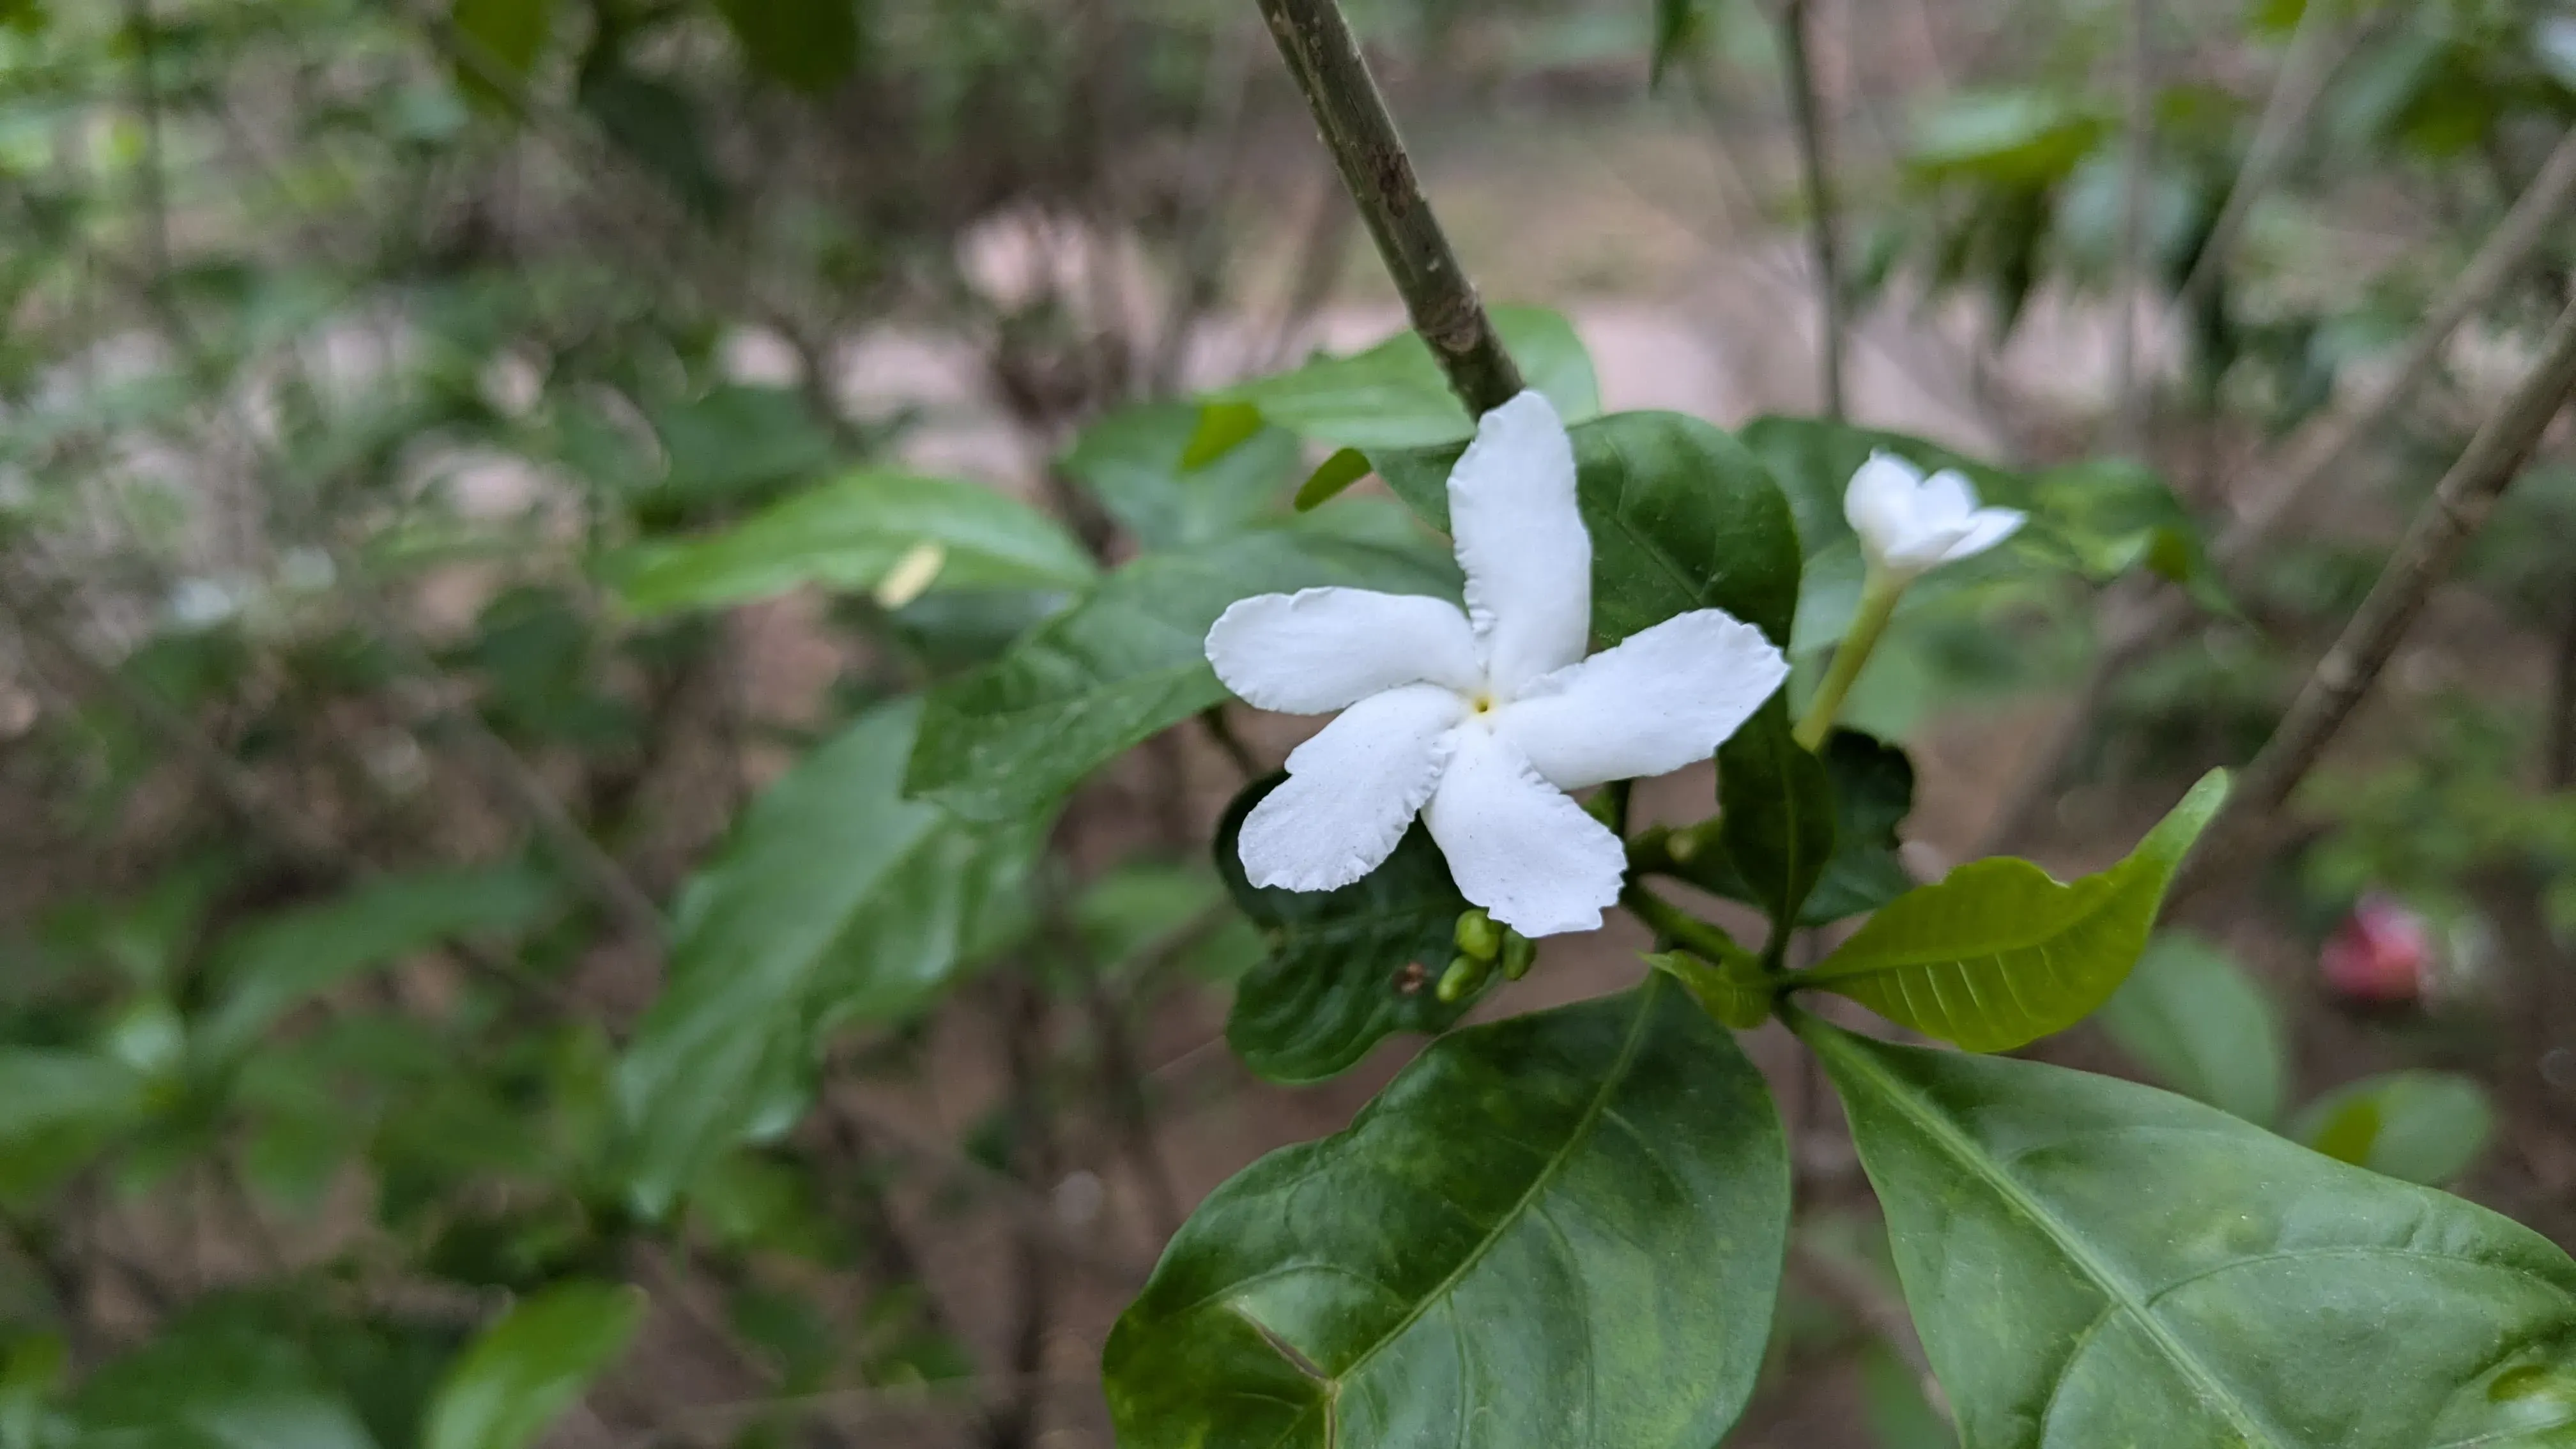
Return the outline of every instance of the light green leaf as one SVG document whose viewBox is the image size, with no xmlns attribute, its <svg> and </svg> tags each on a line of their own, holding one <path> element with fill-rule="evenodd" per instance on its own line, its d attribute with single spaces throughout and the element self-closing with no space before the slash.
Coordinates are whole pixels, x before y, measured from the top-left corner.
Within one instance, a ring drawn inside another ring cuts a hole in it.
<svg viewBox="0 0 2576 1449">
<path fill-rule="evenodd" d="M 2035 1063 L 1874 1043 L 1807 1018 L 1797 1024 L 1840 1090 L 1863 1163 L 1884 1207 L 1907 1301 L 1966 1444 L 1988 1449 L 2131 1445 L 2171 1449 L 2372 1449 L 2563 1444 L 2576 1436 L 2576 1263 L 2540 1236 L 2478 1206 L 2322 1158 L 2223 1112 L 2148 1087 Z"/>
<path fill-rule="evenodd" d="M 2455 1074 L 2426 1070 L 2401 1070 L 2363 1079 L 2326 1094 L 2301 1111 L 2290 1135 L 2321 1153 L 2393 1177 L 2433 1186 L 2451 1182 L 2466 1172 L 2491 1137 L 2495 1112 L 2478 1083 Z"/>
<path fill-rule="evenodd" d="M 0 1143 L 14 1142 L 45 1132 L 121 1125 L 141 1110 L 143 1078 L 132 1069 L 107 1056 L 72 1050 L 23 1047 L 0 1048 Z"/>
<path fill-rule="evenodd" d="M 929 803 L 903 799 L 898 789 L 922 706 L 907 699 L 870 711 L 775 782 L 746 813 L 720 858 L 691 883 L 683 899 L 668 984 L 640 1025 L 618 1068 L 618 1092 L 630 1135 L 629 1188 L 647 1211 L 658 1212 L 715 1156 L 763 1127 L 782 1100 L 794 1101 L 823 1033 L 839 1022 L 905 1018 L 1027 924 L 1020 893 L 1043 835 L 1043 822 L 1024 820 L 994 827 L 971 827 Z"/>
<path fill-rule="evenodd" d="M 1674 977 L 1713 1020 L 1735 1030 L 1754 1030 L 1770 1019 L 1774 1008 L 1775 990 L 1757 957 L 1719 935 L 1715 941 L 1694 944 L 1721 944 L 1714 961 L 1688 950 L 1676 950 L 1644 956 L 1645 963 Z"/>
<path fill-rule="evenodd" d="M 1437 1033 L 1450 1027 L 1470 1009 L 1482 989 L 1443 1003 L 1432 988 L 1454 955 L 1456 922 L 1471 905 L 1458 893 L 1441 854 L 1419 821 L 1412 823 L 1386 862 L 1362 880 L 1332 891 L 1306 892 L 1251 886 L 1239 858 L 1239 831 L 1254 805 L 1287 777 L 1275 774 L 1245 787 L 1231 803 L 1215 835 L 1214 861 L 1234 899 L 1269 943 L 1266 957 L 1240 980 L 1227 1024 L 1228 1042 L 1251 1070 L 1275 1082 L 1300 1083 L 1323 1080 L 1356 1065 L 1380 1040 L 1399 1031 Z"/>
<path fill-rule="evenodd" d="M 2102 1029 L 2165 1086 L 2261 1125 L 2269 1126 L 2281 1111 L 2286 1083 L 2285 1048 L 2277 1010 L 2269 997 L 2224 951 L 2189 933 L 2173 932 L 2157 935 L 2127 980 L 2097 1013 Z"/>
<path fill-rule="evenodd" d="M 1337 496 L 1371 472 L 1372 466 L 1367 456 L 1357 449 L 1345 447 L 1335 451 L 1314 469 L 1296 491 L 1293 500 L 1293 508 L 1300 513 L 1309 511 Z"/>
<path fill-rule="evenodd" d="M 1168 403 L 1139 405 L 1108 414 L 1085 428 L 1061 466 L 1148 549 L 1188 548 L 1237 534 L 1280 509 L 1279 502 L 1301 458 L 1295 437 L 1281 429 L 1260 427 L 1258 413 L 1252 414 L 1253 430 L 1234 437 L 1228 446 L 1193 462 L 1190 451 L 1200 440 L 1202 413 L 1216 413 L 1224 404 L 1205 408 Z"/>
<path fill-rule="evenodd" d="M 641 544 L 605 565 L 627 607 L 646 614 L 754 600 L 811 584 L 844 591 L 870 590 L 916 545 L 935 544 L 943 553 L 934 588 L 1079 587 L 1097 573 L 1081 546 L 1050 519 L 1023 503 L 975 483 L 871 470 L 851 474 L 784 500 L 727 529 L 697 538 Z"/>
<path fill-rule="evenodd" d="M 906 786 L 974 819 L 1007 819 L 1047 808 L 1093 770 L 1155 733 L 1227 698 L 1203 656 L 1206 631 L 1229 604 L 1248 595 L 1335 584 L 1456 598 L 1456 574 L 1444 556 L 1419 542 L 1386 539 L 1373 522 L 1368 537 L 1351 536 L 1366 511 L 1337 508 L 1276 527 L 1256 529 L 1188 552 L 1148 554 L 1114 572 L 1067 611 L 1027 636 L 998 663 L 932 691 Z"/>
<path fill-rule="evenodd" d="M 755 70 L 793 89 L 815 95 L 826 91 L 848 76 L 859 60 L 860 36 L 856 0 L 718 0 L 717 6 Z"/>
<path fill-rule="evenodd" d="M 1214 395 L 1217 400 L 1254 404 L 1268 422 L 1310 439 L 1363 450 L 1422 448 L 1460 442 L 1473 436 L 1475 421 L 1450 390 L 1426 343 L 1408 330 L 1363 353 L 1343 358 L 1320 357 L 1291 372 L 1235 385 Z M 1588 355 L 1564 317 L 1545 310 L 1507 306 L 1491 308 L 1494 323 L 1529 386 L 1545 394 L 1569 423 L 1600 412 L 1596 378 Z"/>
<path fill-rule="evenodd" d="M 2125 860 L 2108 870 L 2062 885 L 2025 860 L 1997 857 L 1961 866 L 1937 884 L 1917 888 L 1882 908 L 1828 958 L 1794 978 L 1795 987 L 1834 991 L 1916 1031 L 1981 1052 L 2008 1050 L 2072 1025 L 2100 1006 L 2122 983 L 2145 946 L 2168 882 L 2228 790 L 2226 773 L 2215 770 L 2203 778 Z"/>
<path fill-rule="evenodd" d="M 1571 427 L 1578 468 L 1578 505 L 1594 545 L 1592 629 L 1610 643 L 1681 613 L 1716 606 L 1760 627 L 1776 644 L 1787 646 L 1799 596 L 1799 539 L 1789 506 L 1763 464 L 1727 433 L 1695 418 L 1664 412 L 1626 412 Z M 1372 449 L 1369 459 L 1392 491 L 1434 528 L 1448 529 L 1447 479 L 1461 448 Z"/>
<path fill-rule="evenodd" d="M 1262 431 L 1265 425 L 1258 408 L 1248 403 L 1212 402 L 1200 406 L 1179 463 L 1183 469 L 1194 470 L 1204 467 Z"/>
<path fill-rule="evenodd" d="M 526 1449 L 623 1354 L 644 1316 L 644 1301 L 636 1289 L 602 1284 L 568 1283 L 552 1287 L 515 1305 L 468 1348 L 450 1370 L 430 1405 L 421 1439 L 422 1449 Z"/>
<path fill-rule="evenodd" d="M 216 1002 L 199 1025 L 195 1039 L 202 1050 L 221 1057 L 246 1049 L 273 1023 L 308 1000 L 350 978 L 456 938 L 523 930 L 557 902 L 554 883 L 521 864 L 413 872 L 370 880 L 329 901 L 253 921 L 229 934 L 216 948 L 214 974 L 219 984 Z"/>
<path fill-rule="evenodd" d="M 1789 1199 L 1785 1143 L 1763 1083 L 1730 1038 L 1659 975 L 1635 991 L 1454 1033 L 1430 1047 L 1341 1135 L 1274 1153 L 1214 1192 L 1182 1230 L 1110 1338 L 1104 1363 L 1110 1411 L 1126 1449 L 1245 1445 L 1274 1449 L 1451 1444 L 1488 1449 L 1613 1449 L 1713 1445 L 1741 1413 L 1760 1363 L 1784 1253 Z"/>
</svg>

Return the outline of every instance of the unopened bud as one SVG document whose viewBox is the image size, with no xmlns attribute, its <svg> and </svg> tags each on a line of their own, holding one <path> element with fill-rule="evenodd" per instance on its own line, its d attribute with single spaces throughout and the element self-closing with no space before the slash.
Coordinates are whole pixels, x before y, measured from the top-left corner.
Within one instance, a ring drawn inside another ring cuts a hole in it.
<svg viewBox="0 0 2576 1449">
<path fill-rule="evenodd" d="M 1503 940 L 1500 958 L 1500 968 L 1507 979 L 1515 981 L 1524 978 L 1534 962 L 1536 947 L 1534 941 L 1516 932 L 1507 932 Z"/>
<path fill-rule="evenodd" d="M 1491 962 L 1503 946 L 1504 932 L 1483 908 L 1471 908 L 1457 918 L 1453 935 L 1454 943 L 1464 955 L 1480 962 Z"/>
<path fill-rule="evenodd" d="M 1488 963 L 1463 955 L 1453 959 L 1441 976 L 1435 988 L 1436 999 L 1445 1004 L 1454 1004 L 1472 994 L 1482 983 L 1488 972 Z"/>
<path fill-rule="evenodd" d="M 2364 896 L 2324 945 L 2319 956 L 2319 970 L 2330 990 L 2348 1001 L 2392 1006 L 2415 1001 L 2422 993 L 2433 964 L 2432 936 L 2424 917 L 2393 898 L 2375 893 Z"/>
</svg>

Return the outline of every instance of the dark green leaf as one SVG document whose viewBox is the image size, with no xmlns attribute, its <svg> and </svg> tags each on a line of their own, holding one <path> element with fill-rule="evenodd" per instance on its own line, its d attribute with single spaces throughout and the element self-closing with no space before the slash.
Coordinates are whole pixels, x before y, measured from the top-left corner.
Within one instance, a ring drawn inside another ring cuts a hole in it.
<svg viewBox="0 0 2576 1449">
<path fill-rule="evenodd" d="M 1857 1356 L 1863 1407 L 1877 1449 L 1956 1449 L 1957 1440 L 1943 1416 L 1933 1407 L 1917 1374 L 1883 1345 L 1872 1343 Z"/>
<path fill-rule="evenodd" d="M 874 588 L 910 551 L 927 544 L 941 550 L 932 586 L 945 589 L 1075 588 L 1097 575 L 1082 546 L 1044 514 L 991 488 L 969 482 L 871 470 L 853 473 L 772 505 L 739 524 L 699 538 L 648 542 L 608 567 L 627 606 L 644 613 L 737 603 L 811 584 L 849 592 Z"/>
<path fill-rule="evenodd" d="M 648 496 L 686 506 L 713 502 L 732 503 L 764 496 L 781 484 L 817 479 L 834 466 L 838 447 L 798 391 L 781 387 L 725 383 L 699 397 L 657 409 L 650 420 L 667 456 L 667 474 Z"/>
<path fill-rule="evenodd" d="M 1322 1080 L 1352 1067 L 1383 1038 L 1400 1030 L 1435 1034 L 1452 1026 L 1474 1003 L 1475 993 L 1444 1004 L 1432 987 L 1456 952 L 1452 937 L 1459 916 L 1470 908 L 1451 880 L 1445 861 L 1419 820 L 1412 824 L 1388 860 L 1364 879 L 1336 890 L 1316 892 L 1254 887 L 1246 880 L 1237 847 L 1242 823 L 1258 800 L 1286 778 L 1282 773 L 1253 783 L 1235 797 L 1219 827 L 1213 849 L 1218 870 L 1236 901 L 1268 940 L 1268 954 L 1239 984 L 1227 1026 L 1228 1041 L 1249 1067 L 1267 1079 L 1292 1083 Z"/>
<path fill-rule="evenodd" d="M 1670 66 L 1688 53 L 1697 40 L 1705 24 L 1701 8 L 1702 0 L 1653 0 L 1653 29 L 1650 68 L 1650 87 L 1659 86 Z"/>
<path fill-rule="evenodd" d="M 2167 884 L 2198 834 L 2226 797 L 2227 777 L 2213 770 L 2116 867 L 2063 885 L 2027 861 L 1998 857 L 1962 865 L 1941 882 L 1911 890 L 1876 913 L 1827 959 L 1797 976 L 1796 984 L 1843 994 L 1907 1027 L 1978 1052 L 2005 1051 L 2072 1025 L 2097 1008 L 2120 986 L 2144 948 Z"/>
<path fill-rule="evenodd" d="M 1771 948 L 1776 956 L 1836 846 L 1835 803 L 1825 763 L 1794 740 L 1783 694 L 1776 693 L 1717 750 L 1720 837 L 1728 857 L 1753 898 L 1775 924 Z"/>
<path fill-rule="evenodd" d="M 977 820 L 1013 818 L 1045 808 L 1095 769 L 1146 738 L 1226 698 L 1204 656 L 1205 633 L 1229 603 L 1250 595 L 1333 583 L 1455 598 L 1456 574 L 1445 558 L 1415 542 L 1351 535 L 1365 514 L 1346 508 L 1228 538 L 1193 551 L 1147 554 L 1110 575 L 1066 612 L 1035 631 L 996 664 L 932 691 L 906 787 Z"/>
<path fill-rule="evenodd" d="M 1063 468 L 1101 503 L 1111 516 L 1149 549 L 1187 548 L 1225 538 L 1278 511 L 1278 501 L 1300 459 L 1295 437 L 1281 429 L 1258 428 L 1233 440 L 1230 446 L 1200 462 L 1189 462 L 1189 450 L 1197 438 L 1202 410 L 1185 404 L 1145 404 L 1116 411 L 1089 425 L 1063 460 Z"/>
<path fill-rule="evenodd" d="M 1864 1165 L 1884 1206 L 1906 1298 L 1966 1444 L 1996 1449 L 2083 1445 L 2240 1446 L 2244 1449 L 2395 1449 L 2564 1443 L 2576 1425 L 2576 1263 L 2537 1234 L 2466 1202 L 2329 1161 L 2217 1110 L 2143 1086 L 2029 1062 L 1890 1046 L 1808 1020 L 1799 1023 L 1840 1091 Z"/>
<path fill-rule="evenodd" d="M 1335 497 L 1372 471 L 1368 457 L 1357 449 L 1345 447 L 1337 450 L 1316 467 L 1294 495 L 1293 506 L 1298 513 L 1308 511 Z"/>
<path fill-rule="evenodd" d="M 557 898 L 553 883 L 518 864 L 383 876 L 330 901 L 254 921 L 228 935 L 216 948 L 217 997 L 196 1033 L 200 1048 L 221 1057 L 247 1048 L 274 1022 L 306 1001 L 353 976 L 460 937 L 518 931 L 532 924 Z"/>
<path fill-rule="evenodd" d="M 1700 608 L 1719 607 L 1759 627 L 1785 648 L 1799 599 L 1799 539 L 1789 508 L 1763 465 L 1730 435 L 1700 420 L 1673 413 L 1631 411 L 1572 426 L 1578 471 L 1578 504 L 1594 545 L 1593 629 L 1611 643 L 1673 616 Z M 1447 480 L 1460 448 L 1371 450 L 1368 457 L 1388 486 L 1434 528 L 1448 529 Z"/>
<path fill-rule="evenodd" d="M 2291 1135 L 2323 1154 L 2393 1177 L 2434 1186 L 2451 1182 L 2467 1171 L 2490 1137 L 2495 1113 L 2478 1083 L 2454 1074 L 2425 1070 L 2402 1070 L 2357 1081 L 2317 1099 L 2299 1114 Z"/>
<path fill-rule="evenodd" d="M 1218 400 L 1253 404 L 1269 423 L 1332 445 L 1366 450 L 1422 448 L 1460 442 L 1472 436 L 1476 422 L 1449 388 L 1426 343 L 1409 330 L 1366 352 L 1343 358 L 1320 357 L 1291 372 L 1236 385 L 1215 395 Z M 1490 309 L 1496 326 L 1529 386 L 1545 394 L 1569 423 L 1599 413 L 1597 384 L 1588 355 L 1564 317 L 1550 311 L 1506 306 Z"/>
<path fill-rule="evenodd" d="M 1714 1444 L 1741 1412 L 1762 1356 L 1785 1245 L 1789 1180 L 1782 1134 L 1761 1079 L 1723 1031 L 1658 976 L 1636 991 L 1458 1032 L 1431 1046 L 1340 1136 L 1274 1153 L 1215 1191 L 1182 1230 L 1112 1335 L 1104 1358 L 1111 1415 L 1127 1449 L 1472 1444 L 1481 1449 L 1616 1449 Z"/>
<path fill-rule="evenodd" d="M 794 89 L 814 95 L 827 91 L 851 73 L 859 58 L 860 36 L 855 0 L 718 0 L 718 7 L 755 70 Z"/>
<path fill-rule="evenodd" d="M 467 94 L 482 104 L 498 104 L 505 98 L 496 80 L 525 80 L 547 39 L 551 23 L 552 0 L 455 0 L 450 16 L 459 42 L 469 53 L 457 66 L 458 77 Z"/>
<path fill-rule="evenodd" d="M 594 69 L 586 68 L 578 84 L 577 105 L 597 122 L 609 141 L 655 177 L 698 217 L 711 220 L 727 210 L 728 192 L 706 140 L 706 126 L 691 95 L 664 81 L 615 63 Z"/>
<path fill-rule="evenodd" d="M 239 1300 L 220 1297 L 196 1303 L 135 1351 L 101 1368 L 84 1383 L 69 1407 L 83 1433 L 75 1442 L 83 1449 L 332 1449 L 380 1449 L 350 1400 L 329 1382 L 309 1349 L 275 1330 Z"/>
<path fill-rule="evenodd" d="M 1911 810 L 1914 770 L 1901 749 L 1856 730 L 1836 729 L 1830 735 L 1820 757 L 1833 790 L 1833 850 L 1799 912 L 1800 926 L 1823 925 L 1878 908 L 1914 887 L 1899 856 L 1898 828 Z M 1763 901 L 1736 868 L 1722 833 L 1722 820 L 1678 830 L 1649 832 L 1631 851 L 1641 868 L 1679 878 L 1721 897 L 1759 906 Z"/>
<path fill-rule="evenodd" d="M 525 1449 L 586 1392 L 590 1383 L 621 1356 L 644 1318 L 644 1300 L 634 1288 L 567 1282 L 518 1303 L 469 1347 L 450 1371 L 431 1404 L 422 1437 L 422 1449 Z"/>
<path fill-rule="evenodd" d="M 2130 976 L 2097 1014 L 2101 1026 L 2123 1049 L 2166 1086 L 2260 1125 L 2270 1126 L 2282 1109 L 2286 1072 L 2285 1047 L 2277 1011 L 2267 994 L 2226 954 L 2197 936 L 2176 932 L 2157 935 Z"/>
<path fill-rule="evenodd" d="M 618 1070 L 619 1095 L 632 1133 L 629 1188 L 648 1211 L 660 1211 L 714 1157 L 756 1131 L 809 1070 L 820 1033 L 845 1020 L 901 1020 L 1026 924 L 1019 900 L 1044 828 L 1030 819 L 990 828 L 969 827 L 929 803 L 902 799 L 898 787 L 921 713 L 919 701 L 904 700 L 867 713 L 773 784 L 745 815 L 721 857 L 693 881 L 684 895 L 667 987 L 642 1022 Z"/>
</svg>

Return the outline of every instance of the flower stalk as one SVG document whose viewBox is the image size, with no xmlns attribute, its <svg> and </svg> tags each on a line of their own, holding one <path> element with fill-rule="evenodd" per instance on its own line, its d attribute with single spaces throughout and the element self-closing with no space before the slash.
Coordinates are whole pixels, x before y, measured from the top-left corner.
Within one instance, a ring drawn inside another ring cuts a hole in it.
<svg viewBox="0 0 2576 1449">
<path fill-rule="evenodd" d="M 1837 646 L 1826 675 L 1793 731 L 1793 738 L 1810 752 L 1819 749 L 1832 727 L 1844 701 L 1888 623 L 1909 579 L 1894 570 L 1872 567 L 1866 575 L 1858 610 L 1841 643 Z"/>
</svg>

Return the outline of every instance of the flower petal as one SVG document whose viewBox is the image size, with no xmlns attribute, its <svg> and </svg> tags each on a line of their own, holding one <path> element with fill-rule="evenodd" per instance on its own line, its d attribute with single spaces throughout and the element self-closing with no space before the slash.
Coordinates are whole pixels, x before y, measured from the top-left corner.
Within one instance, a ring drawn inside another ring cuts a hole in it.
<svg viewBox="0 0 2576 1449">
<path fill-rule="evenodd" d="M 1416 684 L 1388 690 L 1361 700 L 1292 752 L 1287 761 L 1289 777 L 1254 806 L 1240 831 L 1238 853 L 1252 885 L 1306 891 L 1334 889 L 1357 881 L 1385 861 L 1440 779 L 1464 705 L 1455 692 L 1438 685 Z"/>
<path fill-rule="evenodd" d="M 1954 469 L 1943 469 L 1925 480 L 1915 502 L 1917 528 L 1961 529 L 1980 506 L 1973 485 L 1964 474 Z"/>
<path fill-rule="evenodd" d="M 1529 937 L 1595 929 L 1604 909 L 1617 900 L 1625 865 L 1624 849 L 1615 834 L 1538 775 L 1515 746 L 1491 731 L 1471 726 L 1457 730 L 1456 747 L 1423 816 L 1462 894 L 1504 924 Z"/>
<path fill-rule="evenodd" d="M 1922 482 L 1922 474 L 1912 463 L 1895 453 L 1874 452 L 1854 474 L 1847 486 L 1844 504 L 1845 517 L 1871 554 L 1883 556 L 1889 549 L 1900 546 L 1914 528 L 1914 496 Z"/>
<path fill-rule="evenodd" d="M 1488 680 L 1507 699 L 1524 683 L 1582 658 L 1588 640 L 1592 548 L 1576 504 L 1576 469 L 1570 440 L 1551 403 L 1536 391 L 1525 391 L 1480 419 L 1476 437 L 1460 458 L 1447 484 L 1456 555 L 1465 572 L 1468 610 L 1484 649 Z"/>
<path fill-rule="evenodd" d="M 1496 712 L 1495 730 L 1527 756 L 1540 775 L 1561 789 L 1573 790 L 1615 779 L 1653 777 L 1708 757 L 1785 681 L 1790 666 L 1758 628 L 1711 608 L 1675 616 L 1542 681 Z"/>
<path fill-rule="evenodd" d="M 1997 545 L 2017 531 L 2026 520 L 2026 515 L 2017 509 L 1983 508 L 1973 513 L 1968 520 L 1966 532 L 1942 553 L 1941 562 L 1952 562 L 1981 553 Z"/>
<path fill-rule="evenodd" d="M 1462 692 L 1477 689 L 1482 675 L 1472 628 L 1457 606 L 1433 597 L 1385 594 L 1350 588 L 1312 588 L 1293 594 L 1271 594 L 1242 599 L 1228 608 L 1206 635 L 1205 653 L 1222 681 L 1237 695 L 1257 707 L 1292 713 L 1325 713 L 1398 686 L 1430 681 Z"/>
</svg>

